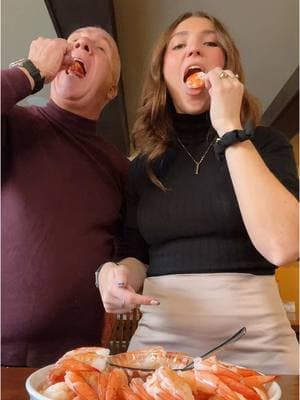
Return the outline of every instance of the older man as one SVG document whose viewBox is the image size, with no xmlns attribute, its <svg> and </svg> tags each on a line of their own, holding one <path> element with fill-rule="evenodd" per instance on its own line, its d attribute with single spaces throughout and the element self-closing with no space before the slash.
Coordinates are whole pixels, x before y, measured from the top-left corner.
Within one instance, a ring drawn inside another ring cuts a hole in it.
<svg viewBox="0 0 300 400">
<path fill-rule="evenodd" d="M 39 366 L 51 363 L 66 351 L 78 346 L 99 344 L 103 322 L 103 312 L 99 307 L 99 297 L 93 281 L 94 272 L 97 266 L 111 258 L 120 221 L 128 163 L 126 157 L 96 133 L 96 123 L 104 106 L 116 96 L 120 70 L 120 62 L 117 47 L 111 36 L 101 28 L 87 27 L 74 31 L 67 40 L 39 38 L 32 42 L 27 60 L 18 61 L 12 69 L 2 71 L 2 310 L 2 364 L 10 366 Z M 51 98 L 46 107 L 19 107 L 16 103 L 42 88 L 44 83 L 51 83 Z"/>
</svg>

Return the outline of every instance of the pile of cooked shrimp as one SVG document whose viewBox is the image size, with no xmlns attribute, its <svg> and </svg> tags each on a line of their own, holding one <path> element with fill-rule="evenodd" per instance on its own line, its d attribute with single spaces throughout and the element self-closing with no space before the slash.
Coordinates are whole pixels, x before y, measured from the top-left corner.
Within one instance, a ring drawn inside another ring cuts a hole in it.
<svg viewBox="0 0 300 400">
<path fill-rule="evenodd" d="M 58 400 L 265 400 L 269 399 L 265 385 L 273 381 L 275 376 L 262 375 L 256 371 L 223 363 L 212 356 L 206 359 L 195 358 L 193 370 L 175 371 L 165 364 L 148 373 L 143 372 L 139 375 L 128 373 L 130 365 L 126 364 L 127 368 L 119 368 L 111 366 L 108 362 L 109 350 L 98 347 L 84 347 L 67 352 L 50 370 L 47 377 L 47 382 L 39 392 L 48 398 Z M 135 352 L 125 353 L 121 356 L 122 361 L 128 356 L 128 360 L 140 360 L 142 356 L 151 354 L 151 348 Z M 162 361 L 166 352 L 161 348 L 161 359 Z M 157 348 L 154 349 L 157 355 Z"/>
</svg>

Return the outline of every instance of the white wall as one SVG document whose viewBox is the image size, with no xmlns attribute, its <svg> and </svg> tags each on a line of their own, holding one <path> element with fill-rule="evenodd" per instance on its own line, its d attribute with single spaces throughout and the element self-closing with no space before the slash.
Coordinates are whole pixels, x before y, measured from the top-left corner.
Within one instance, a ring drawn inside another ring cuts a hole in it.
<svg viewBox="0 0 300 400">
<path fill-rule="evenodd" d="M 122 75 L 129 123 L 131 127 L 134 117 L 144 69 L 150 49 L 161 31 L 178 15 L 184 11 L 201 9 L 216 16 L 226 24 L 235 39 L 240 50 L 245 69 L 248 87 L 252 93 L 260 98 L 264 109 L 266 109 L 296 68 L 298 64 L 298 23 L 299 11 L 298 0 L 145 0 L 113 0 L 115 9 L 116 22 L 123 68 Z M 43 0 L 2 0 L 1 27 L 1 68 L 7 67 L 10 62 L 27 56 L 30 43 L 37 36 L 56 37 L 54 29 Z M 27 102 L 43 102 L 48 96 L 48 86 L 40 92 L 28 98 Z"/>
<path fill-rule="evenodd" d="M 123 68 L 123 82 L 130 126 L 133 121 L 144 68 L 146 64 L 149 51 L 158 35 L 168 24 L 180 14 L 187 11 L 203 10 L 219 18 L 228 28 L 241 52 L 242 59 L 245 70 L 247 86 L 252 93 L 261 99 L 263 109 L 266 109 L 294 71 L 298 64 L 298 0 L 156 0 L 114 0 L 118 36 Z"/>
<path fill-rule="evenodd" d="M 49 37 L 57 37 L 50 18 L 47 9 L 43 0 L 2 0 L 1 25 L 1 68 L 7 68 L 10 62 L 27 57 L 31 41 L 40 36 Z M 47 101 L 49 94 L 49 87 L 47 84 L 43 90 L 32 96 L 30 96 L 21 103 L 25 105 L 34 104 L 43 104 Z"/>
</svg>

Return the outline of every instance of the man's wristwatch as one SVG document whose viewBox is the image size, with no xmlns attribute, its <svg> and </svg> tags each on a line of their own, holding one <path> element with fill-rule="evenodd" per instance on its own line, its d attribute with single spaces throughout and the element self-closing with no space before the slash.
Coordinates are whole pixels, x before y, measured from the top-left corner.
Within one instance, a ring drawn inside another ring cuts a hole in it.
<svg viewBox="0 0 300 400">
<path fill-rule="evenodd" d="M 221 138 L 217 138 L 216 143 L 215 141 L 214 147 L 215 153 L 218 160 L 223 160 L 225 156 L 225 150 L 230 146 L 239 142 L 242 142 L 249 139 L 253 138 L 254 134 L 252 130 L 234 130 L 224 134 Z"/>
<path fill-rule="evenodd" d="M 16 61 L 9 64 L 9 68 L 16 67 L 21 67 L 25 68 L 33 79 L 34 81 L 34 87 L 32 91 L 32 95 L 33 94 L 37 92 L 43 88 L 45 79 L 46 78 L 42 78 L 41 74 L 38 68 L 33 64 L 31 60 L 27 59 L 22 59 L 17 61 Z"/>
</svg>

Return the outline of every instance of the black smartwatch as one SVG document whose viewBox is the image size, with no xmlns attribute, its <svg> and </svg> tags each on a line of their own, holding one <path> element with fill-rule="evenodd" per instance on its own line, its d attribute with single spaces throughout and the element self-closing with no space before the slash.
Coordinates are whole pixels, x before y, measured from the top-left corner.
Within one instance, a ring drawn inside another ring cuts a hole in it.
<svg viewBox="0 0 300 400">
<path fill-rule="evenodd" d="M 45 78 L 42 78 L 41 74 L 38 68 L 33 64 L 31 60 L 27 59 L 22 59 L 17 61 L 16 61 L 9 64 L 9 68 L 16 67 L 21 67 L 25 68 L 33 79 L 34 81 L 34 87 L 32 91 L 32 95 L 33 94 L 39 91 L 43 88 L 44 84 Z"/>
<path fill-rule="evenodd" d="M 223 160 L 225 156 L 225 150 L 230 146 L 239 142 L 242 142 L 249 139 L 253 138 L 254 134 L 252 130 L 234 130 L 226 133 L 220 138 L 217 138 L 215 143 L 214 146 L 215 153 L 218 160 Z"/>
</svg>

